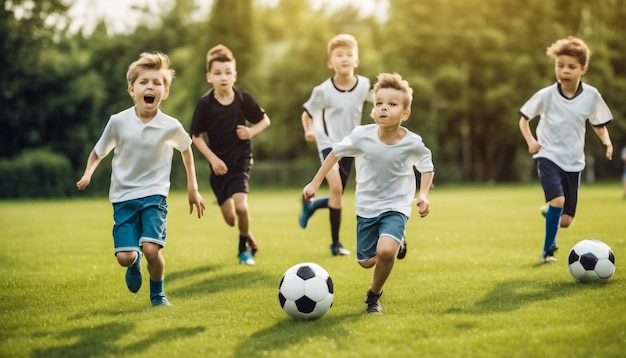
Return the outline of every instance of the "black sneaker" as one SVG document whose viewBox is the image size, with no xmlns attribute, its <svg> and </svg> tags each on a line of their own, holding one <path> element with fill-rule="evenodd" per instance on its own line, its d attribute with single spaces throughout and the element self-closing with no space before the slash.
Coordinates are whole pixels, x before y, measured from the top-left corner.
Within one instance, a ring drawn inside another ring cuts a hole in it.
<svg viewBox="0 0 626 358">
<path fill-rule="evenodd" d="M 365 301 L 367 305 L 366 312 L 369 314 L 374 313 L 378 313 L 382 312 L 382 307 L 379 301 L 380 301 L 380 296 L 381 298 L 383 291 L 379 294 L 377 294 L 373 293 L 370 288 L 367 293 L 367 297 Z"/>
<path fill-rule="evenodd" d="M 407 253 L 407 247 L 406 240 L 403 240 L 400 246 L 399 250 L 397 254 L 397 259 L 401 260 L 404 259 Z"/>
</svg>

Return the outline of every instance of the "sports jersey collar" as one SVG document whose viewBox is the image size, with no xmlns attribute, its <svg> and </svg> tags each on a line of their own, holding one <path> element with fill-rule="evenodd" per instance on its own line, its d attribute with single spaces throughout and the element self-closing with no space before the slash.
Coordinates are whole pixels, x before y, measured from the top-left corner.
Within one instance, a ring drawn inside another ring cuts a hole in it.
<svg viewBox="0 0 626 358">
<path fill-rule="evenodd" d="M 571 98 L 566 97 L 562 91 L 561 84 L 562 83 L 557 82 L 557 89 L 559 94 L 564 98 L 568 100 L 571 100 L 579 96 L 583 91 L 583 82 L 581 81 L 573 97 Z"/>
</svg>

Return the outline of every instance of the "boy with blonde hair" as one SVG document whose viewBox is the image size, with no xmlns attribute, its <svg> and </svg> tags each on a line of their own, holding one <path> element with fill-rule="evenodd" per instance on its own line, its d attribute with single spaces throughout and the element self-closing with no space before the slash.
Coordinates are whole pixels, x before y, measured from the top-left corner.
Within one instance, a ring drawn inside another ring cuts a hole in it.
<svg viewBox="0 0 626 358">
<path fill-rule="evenodd" d="M 206 81 L 213 86 L 198 102 L 192 121 L 191 131 L 193 143 L 208 161 L 211 168 L 210 183 L 226 223 L 230 226 L 237 226 L 239 231 L 237 256 L 240 264 L 255 265 L 254 255 L 259 247 L 250 230 L 250 219 L 247 200 L 249 189 L 249 177 L 253 161 L 251 139 L 270 125 L 270 119 L 250 94 L 234 86 L 237 79 L 236 61 L 230 49 L 220 44 L 209 50 L 207 54 L 207 68 Z M 252 123 L 247 127 L 246 122 Z M 206 133 L 207 139 L 203 138 Z"/>
<path fill-rule="evenodd" d="M 587 72 L 590 54 L 589 49 L 583 40 L 571 36 L 554 42 L 545 52 L 554 62 L 554 69 L 557 82 L 536 92 L 520 109 L 519 128 L 528 146 L 528 151 L 537 161 L 537 168 L 545 199 L 548 205 L 545 211 L 545 233 L 543 250 L 540 257 L 542 262 L 549 263 L 557 261 L 554 255 L 558 248 L 556 244 L 559 227 L 568 228 L 573 221 L 577 205 L 581 174 L 585 166 L 584 146 L 585 142 L 586 122 L 589 121 L 594 131 L 606 148 L 605 158 L 612 159 L 613 146 L 606 127 L 612 120 L 612 114 L 597 89 L 581 81 L 582 76 Z M 533 118 L 540 118 L 536 129 L 537 139 L 533 136 L 529 123 Z"/>
<path fill-rule="evenodd" d="M 169 58 L 161 53 L 142 53 L 139 59 L 130 65 L 127 73 L 128 91 L 134 102 L 134 106 L 110 117 L 102 135 L 89 155 L 84 174 L 76 185 L 79 190 L 85 190 L 90 183 L 92 176 L 102 159 L 114 149 L 109 197 L 113 205 L 115 254 L 119 264 L 126 268 L 126 283 L 129 290 L 135 294 L 142 286 L 141 263 L 142 253 L 146 256 L 150 281 L 150 299 L 153 306 L 171 306 L 163 291 L 165 261 L 161 251 L 165 245 L 167 206 L 166 198 L 170 188 L 170 178 L 173 149 L 180 151 L 187 176 L 189 212 L 196 206 L 198 218 L 202 217 L 206 206 L 198 190 L 190 138 L 178 120 L 161 112 L 159 108 L 161 101 L 167 99 L 174 72 L 169 66 Z"/>
<path fill-rule="evenodd" d="M 316 143 L 321 162 L 327 157 L 331 150 L 333 145 L 349 134 L 351 130 L 361 123 L 362 114 L 364 103 L 371 98 L 369 79 L 354 73 L 359 64 L 358 47 L 356 39 L 350 34 L 339 34 L 330 40 L 327 47 L 328 55 L 327 67 L 335 71 L 333 76 L 314 88 L 310 97 L 303 106 L 304 110 L 301 117 L 305 140 Z M 317 209 L 328 208 L 332 242 L 330 247 L 331 255 L 350 255 L 349 251 L 344 248 L 339 238 L 342 204 L 342 195 L 351 171 L 353 158 L 348 157 L 340 159 L 338 166 L 331 168 L 325 178 L 329 187 L 329 196 L 311 201 L 302 200 L 302 210 L 298 219 L 301 228 L 306 228 L 309 219 Z"/>
<path fill-rule="evenodd" d="M 324 178 L 343 156 L 355 157 L 357 183 L 355 196 L 357 221 L 357 262 L 365 269 L 375 267 L 372 281 L 365 300 L 367 313 L 378 313 L 382 311 L 380 303 L 384 285 L 392 270 L 397 255 L 405 239 L 406 224 L 411 214 L 413 202 L 417 205 L 420 216 L 425 217 L 430 212 L 430 205 L 427 198 L 434 174 L 431 152 L 424 144 L 421 137 L 402 126 L 403 122 L 409 119 L 413 91 L 407 82 L 399 74 L 381 73 L 374 87 L 375 104 L 372 113 L 375 123 L 356 127 L 350 134 L 335 145 L 310 183 L 303 188 L 303 196 L 306 200 L 313 199 Z M 419 193 L 415 197 L 416 185 L 414 166 L 421 174 Z"/>
</svg>

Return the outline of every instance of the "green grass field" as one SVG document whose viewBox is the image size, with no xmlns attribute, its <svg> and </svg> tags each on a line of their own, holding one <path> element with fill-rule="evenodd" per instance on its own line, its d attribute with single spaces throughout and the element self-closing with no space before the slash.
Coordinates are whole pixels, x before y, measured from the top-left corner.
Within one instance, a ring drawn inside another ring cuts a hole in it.
<svg viewBox="0 0 626 358">
<path fill-rule="evenodd" d="M 327 210 L 314 214 L 306 231 L 299 228 L 296 219 L 299 208 L 298 190 L 254 190 L 249 198 L 252 215 L 252 229 L 260 245 L 256 267 L 240 266 L 236 260 L 237 231 L 224 223 L 210 191 L 203 193 L 209 207 L 203 220 L 187 214 L 186 193 L 172 193 L 169 204 L 165 291 L 175 308 L 150 308 L 144 259 L 144 285 L 136 295 L 127 291 L 123 270 L 114 259 L 111 239 L 112 209 L 106 198 L 57 201 L 0 201 L 0 357 L 368 357 L 624 357 L 626 344 L 626 260 L 626 200 L 622 200 L 620 183 L 598 185 L 583 184 L 575 224 L 559 233 L 558 263 L 546 265 L 537 263 L 543 241 L 543 220 L 538 209 L 543 200 L 540 185 L 514 186 L 438 187 L 430 191 L 431 213 L 425 220 L 413 215 L 407 229 L 408 255 L 404 261 L 397 261 L 382 298 L 383 314 L 366 316 L 364 300 L 373 272 L 357 266 L 354 257 L 331 257 Z M 315 321 L 295 321 L 282 312 L 277 299 L 277 286 L 285 269 L 299 262 L 317 262 L 331 274 L 335 287 L 335 304 L 325 316 Z M 567 253 L 575 243 L 587 237 L 602 240 L 614 249 L 617 265 L 615 276 L 608 284 L 576 284 L 567 270 Z M 344 247 L 355 250 L 353 192 L 346 192 L 342 231 Z"/>
</svg>

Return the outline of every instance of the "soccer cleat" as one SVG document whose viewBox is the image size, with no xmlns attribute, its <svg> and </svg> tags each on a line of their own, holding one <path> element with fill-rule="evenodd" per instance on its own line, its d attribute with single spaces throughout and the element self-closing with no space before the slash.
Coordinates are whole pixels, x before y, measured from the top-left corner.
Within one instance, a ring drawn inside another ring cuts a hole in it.
<svg viewBox="0 0 626 358">
<path fill-rule="evenodd" d="M 396 257 L 397 257 L 397 259 L 401 260 L 405 258 L 407 251 L 407 247 L 406 240 L 403 240 L 401 244 L 400 243 L 400 247 Z"/>
<path fill-rule="evenodd" d="M 168 307 L 173 307 L 173 306 L 164 295 L 159 295 L 151 298 L 151 302 L 153 307 L 161 306 Z"/>
<path fill-rule="evenodd" d="M 546 216 L 549 208 L 549 204 L 547 203 L 546 203 L 539 208 L 540 212 L 545 219 Z"/>
<path fill-rule="evenodd" d="M 252 254 L 249 251 L 245 250 L 247 251 L 240 252 L 238 256 L 239 262 L 240 264 L 247 265 L 251 265 L 249 266 L 255 265 L 255 261 Z"/>
<path fill-rule="evenodd" d="M 367 293 L 367 297 L 365 301 L 367 305 L 366 312 L 369 314 L 374 313 L 378 313 L 382 312 L 382 307 L 380 303 L 380 299 L 383 293 L 382 290 L 380 294 L 376 294 L 371 291 L 371 289 L 369 289 Z"/>
<path fill-rule="evenodd" d="M 130 291 L 134 293 L 138 292 L 142 284 L 141 265 L 142 254 L 141 251 L 138 251 L 138 256 L 135 262 L 127 267 L 126 275 L 125 277 L 127 286 Z"/>
<path fill-rule="evenodd" d="M 308 201 L 303 197 L 305 196 L 301 196 L 302 206 L 302 210 L 298 218 L 299 226 L 303 229 L 305 229 L 308 223 L 308 221 L 313 211 L 313 203 Z"/>
<path fill-rule="evenodd" d="M 548 263 L 546 264 L 557 262 L 557 259 L 553 256 L 545 256 L 542 260 L 543 263 Z"/>
<path fill-rule="evenodd" d="M 548 250 L 545 255 L 546 257 L 550 256 L 554 256 L 555 252 L 558 251 L 558 247 L 556 245 L 552 245 Z"/>
<path fill-rule="evenodd" d="M 342 244 L 338 242 L 339 243 L 334 243 L 330 245 L 330 250 L 332 255 L 335 256 L 343 256 L 350 255 L 350 251 L 344 248 L 343 248 Z"/>
<path fill-rule="evenodd" d="M 254 236 L 250 235 L 247 240 L 248 246 L 250 250 L 253 258 L 258 250 L 258 245 L 256 241 L 253 237 Z"/>
</svg>

